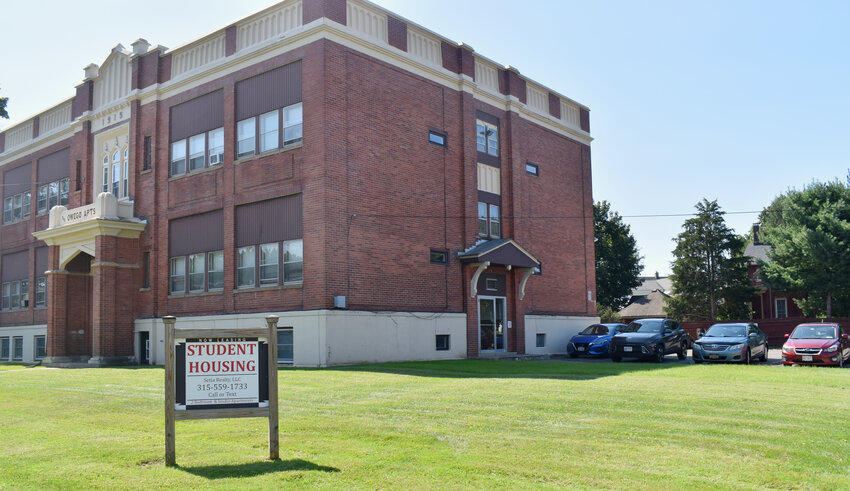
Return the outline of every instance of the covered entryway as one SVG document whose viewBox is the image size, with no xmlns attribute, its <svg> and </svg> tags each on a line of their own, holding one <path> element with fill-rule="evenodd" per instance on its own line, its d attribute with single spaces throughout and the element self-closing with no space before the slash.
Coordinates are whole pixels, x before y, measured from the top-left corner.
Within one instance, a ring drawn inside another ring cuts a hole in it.
<svg viewBox="0 0 850 491">
<path fill-rule="evenodd" d="M 466 265 L 464 273 L 468 279 L 469 295 L 466 303 L 467 313 L 467 355 L 471 357 L 525 352 L 524 337 L 523 315 L 519 315 L 518 303 L 524 298 L 526 283 L 540 265 L 537 259 L 511 239 L 499 239 L 483 241 L 459 255 L 462 264 Z"/>
<path fill-rule="evenodd" d="M 147 223 L 133 216 L 132 202 L 119 202 L 111 193 L 100 193 L 92 204 L 69 210 L 62 206 L 51 208 L 48 229 L 33 234 L 48 245 L 47 294 L 48 298 L 47 355 L 44 359 L 44 364 L 57 364 L 87 362 L 94 366 L 136 363 L 136 354 L 134 348 L 134 301 L 138 287 L 137 276 L 140 252 L 139 238 Z"/>
</svg>

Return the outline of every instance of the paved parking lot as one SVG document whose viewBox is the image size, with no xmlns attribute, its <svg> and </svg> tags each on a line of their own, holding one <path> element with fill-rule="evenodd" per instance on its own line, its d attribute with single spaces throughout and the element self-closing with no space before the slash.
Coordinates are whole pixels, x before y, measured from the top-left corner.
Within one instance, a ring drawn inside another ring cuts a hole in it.
<svg viewBox="0 0 850 491">
<path fill-rule="evenodd" d="M 552 355 L 552 360 L 559 360 L 568 362 L 585 363 L 613 363 L 610 358 L 583 357 L 575 358 L 570 358 L 565 354 L 561 355 Z M 781 352 L 780 348 L 769 349 L 767 365 L 781 366 Z M 679 364 L 694 364 L 693 360 L 691 356 L 691 352 L 689 349 L 688 356 L 685 360 L 680 360 L 673 354 L 665 356 L 664 363 Z M 640 362 L 641 360 L 634 358 L 625 358 L 621 363 Z M 758 365 L 763 363 L 755 361 L 754 364 Z"/>
</svg>

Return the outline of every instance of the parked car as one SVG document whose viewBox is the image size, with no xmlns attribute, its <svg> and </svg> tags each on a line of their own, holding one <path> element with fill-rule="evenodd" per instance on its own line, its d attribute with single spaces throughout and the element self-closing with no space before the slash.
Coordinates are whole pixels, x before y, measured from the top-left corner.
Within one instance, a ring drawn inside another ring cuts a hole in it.
<svg viewBox="0 0 850 491">
<path fill-rule="evenodd" d="M 782 364 L 787 365 L 801 364 L 812 365 L 835 365 L 841 367 L 850 359 L 850 338 L 837 323 L 805 323 L 797 326 L 790 335 L 786 334 L 787 340 L 782 348 Z"/>
<path fill-rule="evenodd" d="M 686 334 L 677 321 L 670 319 L 639 319 L 630 323 L 622 334 L 615 335 L 610 342 L 610 352 L 613 361 L 618 362 L 625 357 L 633 357 L 651 359 L 657 362 L 663 362 L 665 354 L 675 353 L 681 361 L 687 357 L 688 339 Z"/>
<path fill-rule="evenodd" d="M 605 324 L 594 324 L 589 326 L 579 333 L 571 338 L 567 345 L 567 352 L 570 357 L 574 358 L 580 355 L 601 356 L 609 356 L 609 342 L 614 335 L 622 332 L 628 326 L 618 323 L 607 323 Z"/>
<path fill-rule="evenodd" d="M 719 323 L 711 326 L 704 335 L 694 342 L 692 349 L 692 358 L 696 364 L 710 361 L 751 363 L 752 359 L 757 358 L 761 361 L 767 361 L 768 353 L 768 343 L 767 336 L 758 327 L 756 323 Z"/>
</svg>

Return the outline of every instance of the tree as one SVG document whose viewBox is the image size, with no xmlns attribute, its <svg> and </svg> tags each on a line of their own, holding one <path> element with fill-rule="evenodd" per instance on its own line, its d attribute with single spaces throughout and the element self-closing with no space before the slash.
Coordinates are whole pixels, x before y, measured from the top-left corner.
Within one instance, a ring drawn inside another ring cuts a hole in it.
<svg viewBox="0 0 850 491">
<path fill-rule="evenodd" d="M 771 245 L 772 249 L 768 254 L 770 261 L 761 266 L 763 280 L 773 288 L 806 293 L 808 298 L 795 301 L 807 317 L 824 316 L 829 317 L 838 312 L 842 315 L 850 314 L 850 238 L 850 185 L 837 180 L 829 183 L 813 183 L 801 191 L 790 190 L 776 198 L 761 214 L 761 232 L 764 242 Z"/>
<path fill-rule="evenodd" d="M 0 117 L 7 119 L 9 119 L 9 116 L 7 112 L 6 107 L 8 101 L 8 97 L 0 97 Z"/>
<path fill-rule="evenodd" d="M 682 232 L 677 236 L 671 275 L 673 295 L 667 302 L 666 311 L 670 316 L 682 320 L 742 319 L 751 317 L 750 302 L 753 290 L 747 275 L 747 258 L 743 255 L 744 241 L 727 226 L 723 217 L 724 213 L 716 202 L 703 199 L 696 207 L 697 215 L 685 221 Z"/>
<path fill-rule="evenodd" d="M 616 311 L 625 306 L 630 296 L 632 289 L 640 285 L 639 275 L 642 268 L 641 257 L 638 253 L 636 241 L 631 234 L 629 225 L 623 223 L 622 218 L 615 212 L 611 211 L 610 205 L 606 200 L 594 204 L 594 235 L 596 276 L 597 304 Z"/>
</svg>

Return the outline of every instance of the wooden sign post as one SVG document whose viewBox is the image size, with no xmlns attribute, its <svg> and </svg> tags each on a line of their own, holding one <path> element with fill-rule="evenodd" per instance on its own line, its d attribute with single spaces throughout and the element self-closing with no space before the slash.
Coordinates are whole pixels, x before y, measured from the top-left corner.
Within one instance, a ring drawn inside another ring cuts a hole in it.
<svg viewBox="0 0 850 491">
<path fill-rule="evenodd" d="M 165 466 L 176 466 L 175 420 L 256 417 L 267 417 L 269 424 L 269 459 L 279 460 L 278 378 L 277 373 L 277 328 L 278 316 L 270 315 L 266 317 L 267 328 L 207 329 L 175 328 L 176 317 L 164 316 L 166 350 L 165 355 Z"/>
</svg>

